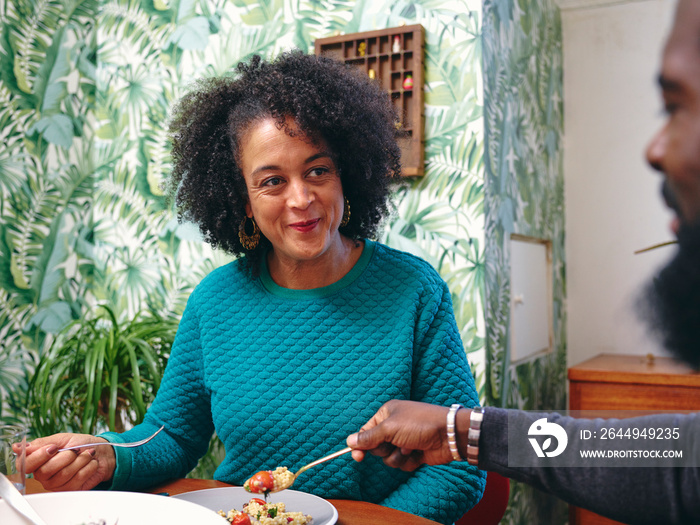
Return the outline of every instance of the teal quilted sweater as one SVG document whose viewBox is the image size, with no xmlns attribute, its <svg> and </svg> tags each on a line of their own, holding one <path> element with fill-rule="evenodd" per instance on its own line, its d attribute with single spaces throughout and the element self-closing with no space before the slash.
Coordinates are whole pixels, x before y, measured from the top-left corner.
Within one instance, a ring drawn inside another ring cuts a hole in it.
<svg viewBox="0 0 700 525">
<path fill-rule="evenodd" d="M 459 402 L 471 408 L 479 402 L 455 321 L 448 288 L 431 265 L 413 256 L 367 240 L 364 251 L 354 268 L 341 280 L 325 288 L 295 291 L 276 286 L 263 266 L 260 278 L 252 279 L 239 260 L 215 270 L 198 285 L 187 303 L 159 392 L 143 423 L 123 434 L 106 433 L 102 436 L 116 443 L 140 439 L 164 424 L 166 429 L 147 445 L 134 449 L 117 449 L 117 467 L 111 488 L 137 490 L 174 477 L 183 477 L 205 452 L 214 430 L 226 447 L 226 456 L 213 477 L 238 486 L 257 471 L 284 465 L 293 471 L 313 460 L 344 447 L 346 437 L 359 429 L 384 402 L 393 398 L 418 400 L 443 405 Z M 387 467 L 374 455 L 357 464 L 348 454 L 302 474 L 293 488 L 327 498 L 366 500 L 450 524 L 480 500 L 486 475 L 464 462 L 440 466 L 424 466 L 411 474 Z"/>
</svg>

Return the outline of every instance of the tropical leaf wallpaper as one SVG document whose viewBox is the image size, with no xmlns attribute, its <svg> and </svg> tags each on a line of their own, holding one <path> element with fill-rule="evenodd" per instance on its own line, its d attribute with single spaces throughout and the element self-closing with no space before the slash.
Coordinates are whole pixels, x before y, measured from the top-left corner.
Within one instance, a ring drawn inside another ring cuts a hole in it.
<svg viewBox="0 0 700 525">
<path fill-rule="evenodd" d="M 2 198 L 0 205 L 0 415 L 4 420 L 27 419 L 22 410 L 28 378 L 48 337 L 82 312 L 92 295 L 94 239 L 91 212 L 94 182 L 100 167 L 95 156 L 92 132 L 96 89 L 95 26 L 97 2 L 2 2 L 2 34 L 0 38 L 0 127 L 3 139 L 0 148 L 0 175 Z"/>
<path fill-rule="evenodd" d="M 563 166 L 562 161 L 563 117 L 562 38 L 560 14 L 553 0 L 484 0 L 483 12 L 484 114 L 485 142 L 485 292 L 486 354 L 485 401 L 487 405 L 530 410 L 566 410 L 566 292 Z M 510 235 L 514 233 L 552 241 L 554 343 L 550 354 L 521 363 L 510 363 Z M 556 498 L 548 497 L 524 484 L 512 483 L 511 500 L 506 522 L 513 524 L 564 523 L 568 520 L 568 507 Z"/>
<path fill-rule="evenodd" d="M 178 224 L 164 199 L 159 185 L 170 169 L 165 131 L 169 108 L 196 78 L 223 74 L 256 53 L 268 58 L 294 46 L 312 52 L 316 37 L 420 23 L 426 29 L 425 177 L 410 181 L 395 197 L 395 211 L 387 222 L 380 240 L 431 261 L 451 288 L 458 325 L 485 403 L 526 408 L 563 406 L 565 349 L 563 196 L 561 170 L 561 27 L 553 1 L 517 0 L 14 0 L 0 3 L 0 117 L 2 138 L 0 157 L 0 421 L 27 421 L 25 394 L 37 363 L 61 329 L 72 321 L 91 315 L 96 304 L 107 304 L 119 320 L 131 319 L 144 311 L 178 318 L 193 287 L 211 270 L 231 259 L 203 244 L 195 227 Z M 508 361 L 508 308 L 509 302 L 507 237 L 512 232 L 548 237 L 554 242 L 557 346 L 554 356 L 514 368 Z M 532 495 L 514 488 L 508 521 L 522 524 Z"/>
</svg>

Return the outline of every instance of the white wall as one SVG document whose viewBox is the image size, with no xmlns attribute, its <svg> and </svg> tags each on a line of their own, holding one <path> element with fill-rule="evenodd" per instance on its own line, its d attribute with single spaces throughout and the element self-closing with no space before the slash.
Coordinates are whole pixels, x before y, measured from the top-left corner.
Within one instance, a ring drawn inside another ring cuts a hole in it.
<svg viewBox="0 0 700 525">
<path fill-rule="evenodd" d="M 662 106 L 656 84 L 663 44 L 672 20 L 676 0 L 560 0 L 563 26 L 565 134 L 564 162 L 567 242 L 568 341 L 568 361 L 570 366 L 601 353 L 647 354 L 668 355 L 648 336 L 633 310 L 635 296 L 657 268 L 673 253 L 674 247 L 669 247 L 638 255 L 633 251 L 673 238 L 669 228 L 671 216 L 660 200 L 660 178 L 644 161 L 644 147 L 663 120 Z"/>
</svg>

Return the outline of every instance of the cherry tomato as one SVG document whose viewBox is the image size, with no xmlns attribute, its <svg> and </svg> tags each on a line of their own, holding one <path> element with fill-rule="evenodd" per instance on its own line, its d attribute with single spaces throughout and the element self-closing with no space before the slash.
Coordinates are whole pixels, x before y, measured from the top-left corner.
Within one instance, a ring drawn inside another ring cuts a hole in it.
<svg viewBox="0 0 700 525">
<path fill-rule="evenodd" d="M 272 475 L 269 471 L 260 471 L 252 476 L 252 477 L 249 481 L 250 492 L 257 493 L 263 493 L 272 490 L 274 487 L 274 479 Z"/>
<path fill-rule="evenodd" d="M 251 521 L 249 516 L 246 514 L 240 514 L 236 516 L 235 516 L 230 524 L 235 525 L 251 525 Z"/>
<path fill-rule="evenodd" d="M 266 502 L 263 500 L 259 498 L 253 498 L 249 501 L 254 502 L 260 505 L 266 505 Z"/>
</svg>

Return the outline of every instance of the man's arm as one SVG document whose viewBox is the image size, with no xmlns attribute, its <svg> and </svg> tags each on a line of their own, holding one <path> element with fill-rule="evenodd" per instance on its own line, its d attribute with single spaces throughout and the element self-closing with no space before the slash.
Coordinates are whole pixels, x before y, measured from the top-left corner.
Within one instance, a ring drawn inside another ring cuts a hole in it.
<svg viewBox="0 0 700 525">
<path fill-rule="evenodd" d="M 700 523 L 700 469 L 696 467 L 514 467 L 508 466 L 508 426 L 516 421 L 520 427 L 528 428 L 541 414 L 486 407 L 479 442 L 479 467 L 531 485 L 575 505 L 619 521 L 643 524 L 679 524 Z M 659 414 L 636 418 L 615 420 L 615 427 L 623 431 L 627 428 L 680 428 L 695 435 L 700 434 L 700 415 Z M 569 437 L 568 449 L 577 450 L 577 439 L 583 429 L 599 433 L 609 420 L 576 419 L 547 413 L 547 420 L 562 425 Z M 694 451 L 684 451 L 697 456 L 700 451 L 695 438 Z"/>
<path fill-rule="evenodd" d="M 554 413 L 542 414 L 486 407 L 481 427 L 478 461 L 478 467 L 531 485 L 575 505 L 619 521 L 643 524 L 681 524 L 700 523 L 700 470 L 697 466 L 681 467 L 598 467 L 592 466 L 570 467 L 517 467 L 509 465 L 509 425 L 514 425 L 524 439 L 532 423 L 543 417 L 562 426 L 569 437 L 568 450 L 579 450 L 581 431 L 586 430 L 600 434 L 603 427 L 609 427 L 611 422 L 624 433 L 626 428 L 678 428 L 687 438 L 684 443 L 688 459 L 700 457 L 700 414 L 662 414 L 620 420 L 576 419 Z M 444 407 L 404 401 L 389 401 L 363 428 L 363 432 L 348 437 L 348 444 L 354 448 L 353 457 L 361 461 L 362 449 L 383 457 L 388 465 L 406 470 L 414 470 L 422 463 L 438 464 L 451 460 L 447 443 Z M 470 410 L 460 410 L 457 414 L 457 436 L 460 455 L 466 455 Z"/>
</svg>

